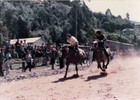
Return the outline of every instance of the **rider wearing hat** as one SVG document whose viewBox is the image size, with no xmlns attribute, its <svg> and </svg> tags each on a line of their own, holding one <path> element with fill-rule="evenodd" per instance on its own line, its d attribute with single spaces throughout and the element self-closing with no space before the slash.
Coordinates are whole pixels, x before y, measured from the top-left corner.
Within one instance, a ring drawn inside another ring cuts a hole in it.
<svg viewBox="0 0 140 100">
<path fill-rule="evenodd" d="M 104 49 L 104 51 L 108 59 L 109 59 L 109 55 L 106 50 L 106 46 L 105 48 L 104 43 L 106 41 L 106 37 L 100 32 L 102 31 L 96 31 L 96 37 L 98 41 L 98 46 Z M 96 60 L 95 59 L 95 54 L 93 50 L 93 57 L 92 61 Z"/>
</svg>

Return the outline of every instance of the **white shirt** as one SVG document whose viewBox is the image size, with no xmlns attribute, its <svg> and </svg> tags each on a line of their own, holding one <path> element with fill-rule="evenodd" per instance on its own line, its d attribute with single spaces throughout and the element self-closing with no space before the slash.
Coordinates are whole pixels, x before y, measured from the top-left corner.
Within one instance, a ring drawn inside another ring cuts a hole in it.
<svg viewBox="0 0 140 100">
<path fill-rule="evenodd" d="M 73 36 L 72 35 L 69 41 L 67 38 L 67 42 L 70 43 L 71 46 L 75 46 L 79 44 L 78 40 Z"/>
<path fill-rule="evenodd" d="M 10 59 L 8 58 L 12 56 L 11 55 L 10 53 L 6 53 L 6 59 Z"/>
<path fill-rule="evenodd" d="M 31 54 L 27 54 L 26 56 L 26 60 L 27 62 L 31 62 L 32 57 Z"/>
<path fill-rule="evenodd" d="M 24 48 L 27 48 L 27 43 L 23 43 Z"/>
</svg>

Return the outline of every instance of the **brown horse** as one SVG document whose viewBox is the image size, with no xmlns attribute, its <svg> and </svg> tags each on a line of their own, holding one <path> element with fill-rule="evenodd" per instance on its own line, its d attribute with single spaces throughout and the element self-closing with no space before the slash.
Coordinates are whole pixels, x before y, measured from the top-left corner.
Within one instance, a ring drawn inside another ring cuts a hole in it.
<svg viewBox="0 0 140 100">
<path fill-rule="evenodd" d="M 77 78 L 79 76 L 78 73 L 78 64 L 82 64 L 82 61 L 85 57 L 86 56 L 84 51 L 81 49 L 79 49 L 79 53 L 69 47 L 63 47 L 62 50 L 62 58 L 65 58 L 66 60 L 66 71 L 64 77 L 65 79 L 67 76 L 67 72 L 70 64 L 75 64 L 76 74 Z"/>
<path fill-rule="evenodd" d="M 98 65 L 97 67 L 100 68 L 104 73 L 105 71 L 106 70 L 109 63 L 109 59 L 107 59 L 107 57 L 104 51 L 104 48 L 100 47 L 99 48 L 98 41 L 94 41 L 93 44 L 93 49 L 95 50 L 94 54 L 95 52 L 95 58 Z M 110 55 L 110 48 L 106 48 L 107 53 Z M 101 65 L 102 62 L 102 67 Z M 106 63 L 106 64 L 105 65 L 105 63 Z"/>
</svg>

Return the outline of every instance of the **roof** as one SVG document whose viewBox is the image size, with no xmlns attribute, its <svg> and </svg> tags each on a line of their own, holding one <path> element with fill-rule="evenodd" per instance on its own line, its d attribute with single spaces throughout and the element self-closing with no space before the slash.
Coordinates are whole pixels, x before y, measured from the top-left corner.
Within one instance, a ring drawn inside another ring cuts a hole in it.
<svg viewBox="0 0 140 100">
<path fill-rule="evenodd" d="M 134 31 L 134 29 L 128 28 L 124 29 L 122 30 L 124 31 Z"/>
<path fill-rule="evenodd" d="M 26 40 L 26 43 L 33 43 L 38 40 L 42 38 L 40 37 L 34 37 L 32 38 L 23 38 L 19 39 L 19 42 L 22 41 Z M 10 44 L 15 44 L 17 40 L 18 39 L 11 39 L 10 42 Z"/>
</svg>

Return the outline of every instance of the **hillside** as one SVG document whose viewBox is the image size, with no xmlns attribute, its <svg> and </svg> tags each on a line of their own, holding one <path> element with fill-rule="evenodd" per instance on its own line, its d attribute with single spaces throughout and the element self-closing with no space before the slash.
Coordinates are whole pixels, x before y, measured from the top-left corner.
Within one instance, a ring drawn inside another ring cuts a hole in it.
<svg viewBox="0 0 140 100">
<path fill-rule="evenodd" d="M 39 36 L 43 37 L 50 43 L 66 43 L 66 34 L 69 33 L 77 37 L 81 45 L 82 44 L 87 44 L 91 42 L 95 37 L 95 31 L 98 29 L 102 30 L 106 35 L 108 39 L 125 42 L 128 43 L 133 43 L 133 38 L 128 36 L 128 37 L 123 36 L 123 34 L 120 38 L 121 31 L 125 28 L 133 28 L 134 26 L 129 20 L 123 19 L 122 20 L 121 16 L 116 17 L 107 13 L 105 14 L 99 13 L 95 13 L 89 10 L 89 9 L 84 2 L 81 6 L 81 3 L 77 1 L 70 2 L 70 1 L 49 2 L 43 1 L 45 2 L 39 2 L 21 1 L 23 2 L 15 1 L 13 1 L 8 2 L 0 2 L 0 30 L 0 34 L 2 37 L 13 38 L 22 38 Z"/>
</svg>

